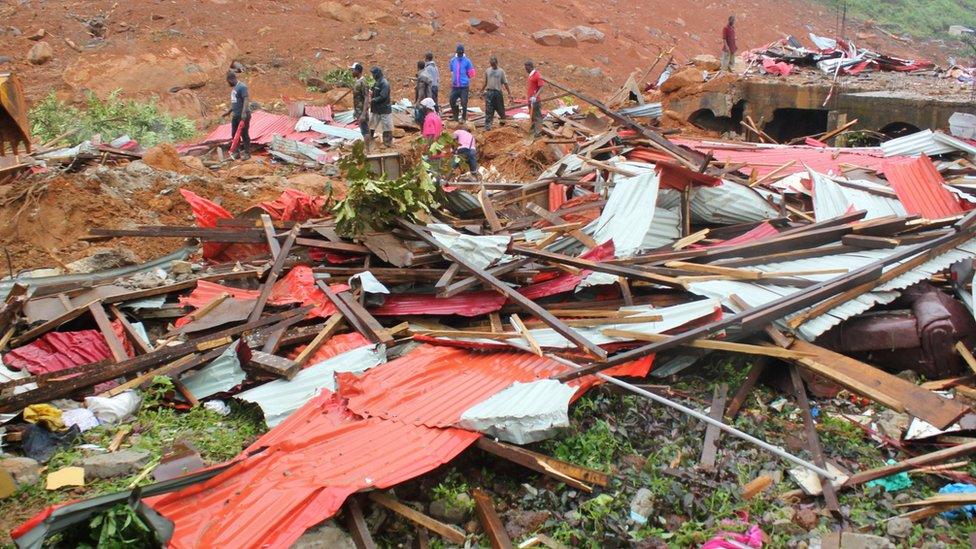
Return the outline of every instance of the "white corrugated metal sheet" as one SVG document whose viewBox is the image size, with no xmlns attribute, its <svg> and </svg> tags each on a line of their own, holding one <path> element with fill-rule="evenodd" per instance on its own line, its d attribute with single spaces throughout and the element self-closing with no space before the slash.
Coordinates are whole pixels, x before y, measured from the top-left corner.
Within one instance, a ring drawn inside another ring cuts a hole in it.
<svg viewBox="0 0 976 549">
<path fill-rule="evenodd" d="M 569 426 L 568 405 L 577 389 L 551 379 L 543 379 L 527 383 L 518 382 L 470 408 L 461 415 L 458 427 L 476 431 L 516 444 L 524 444 L 541 441 L 556 434 L 558 430 Z"/>
<path fill-rule="evenodd" d="M 336 392 L 335 373 L 348 372 L 361 373 L 386 361 L 384 348 L 367 345 L 343 353 L 303 369 L 292 380 L 278 379 L 237 394 L 235 398 L 257 404 L 262 410 L 269 428 L 276 426 L 296 410 L 324 390 Z"/>
<path fill-rule="evenodd" d="M 601 244 L 613 239 L 617 257 L 629 257 L 639 250 L 643 241 L 649 230 L 654 216 L 660 179 L 655 171 L 649 170 L 634 177 L 622 178 L 615 178 L 615 184 L 604 208 L 593 229 L 593 238 Z"/>
<path fill-rule="evenodd" d="M 575 154 L 571 154 L 564 157 L 548 168 L 539 176 L 540 180 L 548 178 L 555 177 L 557 172 L 561 166 L 567 167 L 563 170 L 563 174 L 567 174 L 580 171 L 584 165 L 584 162 L 580 156 Z"/>
<path fill-rule="evenodd" d="M 228 347 L 220 356 L 207 365 L 195 372 L 183 376 L 180 380 L 195 398 L 202 399 L 218 393 L 228 391 L 244 381 L 246 374 L 241 367 L 236 351 L 236 342 Z"/>
<path fill-rule="evenodd" d="M 428 225 L 432 236 L 441 244 L 480 269 L 486 269 L 503 257 L 511 241 L 511 236 L 495 235 L 474 236 L 460 233 L 448 225 L 436 223 Z"/>
<path fill-rule="evenodd" d="M 681 237 L 680 220 L 680 214 L 675 210 L 660 208 L 656 208 L 652 222 L 640 246 L 640 250 L 649 250 L 671 245 Z"/>
<path fill-rule="evenodd" d="M 933 156 L 959 151 L 972 155 L 976 155 L 976 147 L 958 139 L 940 132 L 934 132 L 930 130 L 926 130 L 884 142 L 880 146 L 886 157 L 897 156 L 917 156 L 922 154 Z"/>
<path fill-rule="evenodd" d="M 660 118 L 663 113 L 662 104 L 658 102 L 656 103 L 647 103 L 622 109 L 618 111 L 618 114 L 631 117 L 643 117 Z"/>
<path fill-rule="evenodd" d="M 864 219 L 872 219 L 887 216 L 906 216 L 907 212 L 901 202 L 897 199 L 875 194 L 866 190 L 856 189 L 839 184 L 826 175 L 810 170 L 809 174 L 813 184 L 813 203 L 815 216 L 818 221 L 842 216 L 852 209 L 868 211 Z M 891 188 L 868 181 L 855 181 L 854 183 L 867 188 L 874 188 L 891 192 Z"/>
<path fill-rule="evenodd" d="M 747 186 L 724 180 L 721 185 L 714 187 L 696 187 L 693 192 L 691 204 L 693 220 L 700 222 L 720 224 L 735 224 L 761 221 L 779 216 L 778 210 L 768 203 L 758 191 Z"/>
</svg>

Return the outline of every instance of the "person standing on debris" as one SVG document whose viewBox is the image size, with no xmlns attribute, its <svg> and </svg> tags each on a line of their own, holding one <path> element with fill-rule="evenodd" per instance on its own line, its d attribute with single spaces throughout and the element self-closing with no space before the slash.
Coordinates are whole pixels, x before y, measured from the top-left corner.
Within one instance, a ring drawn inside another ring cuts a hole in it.
<svg viewBox="0 0 976 549">
<path fill-rule="evenodd" d="M 476 150 L 476 144 L 474 136 L 464 128 L 460 128 L 453 132 L 453 138 L 458 142 L 457 154 L 466 159 L 470 172 L 475 178 L 479 178 Z M 458 167 L 456 161 L 453 167 Z"/>
<path fill-rule="evenodd" d="M 467 112 L 470 80 L 475 76 L 475 70 L 473 65 L 469 58 L 465 56 L 465 50 L 463 44 L 458 44 L 456 48 L 456 55 L 451 59 L 450 67 L 452 82 L 451 94 L 449 99 L 452 113 L 452 119 L 458 122 L 458 115 L 460 110 L 462 122 L 467 120 Z"/>
<path fill-rule="evenodd" d="M 250 146 L 249 125 L 251 116 L 249 92 L 247 87 L 244 83 L 239 81 L 235 71 L 229 70 L 226 76 L 227 83 L 231 88 L 230 105 L 228 110 L 221 117 L 231 116 L 231 136 L 232 144 L 240 129 L 240 154 L 236 151 L 231 154 L 231 158 L 236 159 L 240 158 L 245 160 L 250 158 Z"/>
<path fill-rule="evenodd" d="M 368 146 L 371 142 L 378 127 L 382 132 L 382 139 L 385 147 L 391 147 L 393 142 L 393 124 L 392 115 L 391 92 L 389 81 L 384 76 L 380 67 L 374 67 L 370 70 L 374 80 L 374 84 L 371 90 L 369 127 L 370 137 L 367 141 Z"/>
<path fill-rule="evenodd" d="M 415 97 L 414 101 L 415 109 L 415 122 L 420 126 L 423 122 L 423 116 L 420 105 L 421 101 L 426 98 L 433 98 L 432 84 L 424 61 L 418 61 L 417 66 L 418 71 L 417 74 L 415 88 Z"/>
<path fill-rule="evenodd" d="M 352 88 L 354 113 L 354 119 L 360 130 L 365 141 L 369 136 L 368 118 L 369 114 L 367 102 L 369 91 L 369 87 L 364 74 L 364 70 L 363 65 L 357 62 L 351 66 L 352 73 L 355 79 L 356 79 Z"/>
<path fill-rule="evenodd" d="M 502 126 L 506 118 L 504 97 L 502 93 L 502 87 L 503 85 L 511 101 L 511 92 L 504 69 L 498 68 L 498 61 L 496 57 L 492 56 L 489 61 L 490 67 L 485 74 L 485 80 L 481 92 L 482 96 L 485 98 L 486 106 L 485 124 L 484 129 L 487 131 L 491 130 L 494 116 L 497 112 Z"/>
<path fill-rule="evenodd" d="M 531 132 L 533 139 L 540 134 L 543 117 L 541 104 L 539 94 L 544 85 L 544 81 L 531 60 L 525 61 L 525 69 L 528 74 L 527 85 L 527 102 L 530 110 Z"/>
<path fill-rule="evenodd" d="M 435 105 L 435 110 L 439 111 L 439 85 L 440 79 L 439 70 L 434 60 L 433 52 L 427 52 L 425 55 L 425 66 L 427 73 L 427 75 L 431 82 L 431 96 Z"/>
<path fill-rule="evenodd" d="M 438 183 L 441 179 L 441 161 L 447 154 L 443 152 L 431 155 L 430 149 L 434 142 L 440 137 L 443 130 L 443 122 L 440 116 L 436 111 L 436 105 L 433 99 L 428 97 L 422 100 L 420 104 L 423 113 L 422 136 L 425 141 L 423 155 L 427 157 L 427 161 Z"/>
<path fill-rule="evenodd" d="M 737 48 L 736 44 L 735 19 L 734 15 L 728 17 L 728 23 L 723 29 L 722 33 L 723 45 L 721 61 L 721 70 L 730 72 L 734 63 L 735 55 Z"/>
</svg>

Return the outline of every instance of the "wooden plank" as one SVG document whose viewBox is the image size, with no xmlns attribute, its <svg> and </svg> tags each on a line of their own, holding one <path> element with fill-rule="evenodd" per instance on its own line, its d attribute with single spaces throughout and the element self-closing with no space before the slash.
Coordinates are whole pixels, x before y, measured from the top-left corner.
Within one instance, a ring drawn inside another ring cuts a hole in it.
<svg viewBox="0 0 976 549">
<path fill-rule="evenodd" d="M 799 365 L 824 376 L 850 389 L 876 400 L 883 398 L 888 406 L 905 411 L 930 423 L 940 429 L 945 429 L 969 410 L 968 406 L 940 396 L 903 379 L 846 356 L 798 339 L 794 341 L 790 348 L 814 357 L 797 359 Z M 856 386 L 851 386 L 850 380 L 857 380 Z"/>
<path fill-rule="evenodd" d="M 213 311 L 225 301 L 231 297 L 229 293 L 223 292 L 214 298 L 203 306 L 187 315 L 188 321 L 180 327 L 172 330 L 163 335 L 163 339 L 172 339 L 176 336 L 185 333 L 188 326 L 194 322 L 204 317 Z"/>
<path fill-rule="evenodd" d="M 376 320 L 367 310 L 346 292 L 335 293 L 323 280 L 316 280 L 316 284 L 351 325 L 365 337 L 375 343 L 389 344 L 393 341 L 392 337 Z"/>
<path fill-rule="evenodd" d="M 626 306 L 633 306 L 634 304 L 633 296 L 628 279 L 625 277 L 618 277 L 618 285 L 620 289 L 622 299 Z"/>
<path fill-rule="evenodd" d="M 391 510 L 411 521 L 439 535 L 449 542 L 459 545 L 465 544 L 466 534 L 453 526 L 446 524 L 424 514 L 400 502 L 385 492 L 374 491 L 369 493 L 370 500 Z"/>
<path fill-rule="evenodd" d="M 609 482 L 609 476 L 604 473 L 566 462 L 516 446 L 496 441 L 483 436 L 479 438 L 476 444 L 482 450 L 513 462 L 535 471 L 552 477 L 571 486 L 592 493 L 592 485 L 606 487 Z"/>
<path fill-rule="evenodd" d="M 954 348 L 959 354 L 970 369 L 974 372 L 976 372 L 976 359 L 970 351 L 962 341 L 958 341 Z"/>
<path fill-rule="evenodd" d="M 521 338 L 522 334 L 518 332 L 492 332 L 468 330 L 413 330 L 414 334 L 430 337 L 467 338 L 480 338 L 498 340 L 505 340 L 515 338 Z"/>
<path fill-rule="evenodd" d="M 841 241 L 844 245 L 867 249 L 891 249 L 896 247 L 901 244 L 900 240 L 886 237 L 855 234 L 849 234 L 842 237 Z"/>
<path fill-rule="evenodd" d="M 261 214 L 260 218 L 266 241 L 267 241 L 271 254 L 273 260 L 276 260 L 281 250 L 281 246 L 276 237 L 275 229 L 272 222 L 271 217 L 267 214 Z"/>
<path fill-rule="evenodd" d="M 441 291 L 437 292 L 437 296 L 444 298 L 453 296 L 458 294 L 477 285 L 481 280 L 477 277 L 472 275 L 464 278 L 451 284 Z M 490 268 L 487 272 L 493 276 L 499 277 L 520 269 L 531 262 L 529 259 L 519 259 L 506 264 Z"/>
<path fill-rule="evenodd" d="M 290 359 L 261 351 L 253 350 L 251 354 L 249 365 L 280 378 L 291 380 L 302 369 L 299 365 Z"/>
<path fill-rule="evenodd" d="M 789 370 L 795 398 L 803 416 L 806 443 L 813 459 L 814 464 L 827 470 L 827 463 L 819 436 L 817 432 L 806 392 L 806 388 L 797 366 L 792 365 Z M 820 482 L 823 495 L 827 509 L 837 518 L 842 518 L 841 512 L 836 490 L 832 481 L 821 478 Z"/>
<path fill-rule="evenodd" d="M 750 368 L 745 379 L 734 394 L 727 407 L 725 412 L 725 416 L 727 423 L 731 424 L 744 404 L 750 392 L 751 392 L 765 368 L 767 361 L 764 357 L 760 357 L 756 361 Z"/>
<path fill-rule="evenodd" d="M 916 468 L 940 463 L 976 453 L 976 441 L 963 444 L 910 458 L 893 464 L 871 469 L 854 474 L 844 483 L 844 488 L 851 488 L 873 480 L 889 476 Z"/>
<path fill-rule="evenodd" d="M 763 277 L 761 272 L 735 268 L 717 266 L 706 264 L 700 264 L 683 261 L 670 261 L 664 265 L 669 268 L 685 271 L 697 272 L 727 276 L 734 279 L 751 280 L 758 280 Z"/>
<path fill-rule="evenodd" d="M 110 321 L 107 316 L 101 303 L 96 301 L 88 305 L 91 313 L 116 362 L 120 362 L 129 359 L 123 344 L 115 332 Z"/>
<path fill-rule="evenodd" d="M 261 349 L 263 353 L 273 354 L 277 352 L 281 344 L 282 339 L 289 328 L 294 325 L 305 320 L 304 317 L 298 317 L 296 316 L 282 321 L 273 327 L 273 328 Z"/>
<path fill-rule="evenodd" d="M 487 272 L 473 265 L 449 249 L 425 232 L 425 228 L 400 220 L 403 226 L 415 232 L 421 239 L 438 248 L 445 257 L 459 264 L 494 289 L 506 296 L 528 312 L 540 318 L 558 333 L 573 343 L 584 352 L 588 352 L 600 360 L 606 359 L 607 355 L 603 349 L 588 340 L 571 328 L 567 326 L 546 310 L 511 287 Z"/>
<path fill-rule="evenodd" d="M 68 311 L 61 315 L 23 333 L 10 341 L 11 348 L 18 347 L 66 323 L 79 317 L 83 314 L 90 311 L 89 307 L 93 304 L 99 303 L 98 299 Z"/>
<path fill-rule="evenodd" d="M 477 197 L 484 213 L 487 222 L 493 233 L 497 234 L 501 234 L 504 229 L 497 215 L 493 201 L 488 195 L 486 190 L 483 186 L 478 192 Z"/>
<path fill-rule="evenodd" d="M 504 328 L 502 322 L 500 314 L 496 312 L 492 312 L 494 313 L 489 313 L 489 319 L 491 327 L 491 331 L 494 333 L 499 333 L 504 332 Z"/>
<path fill-rule="evenodd" d="M 114 304 L 109 306 L 110 311 L 116 320 L 120 322 L 129 340 L 137 351 L 137 354 L 148 354 L 154 350 L 152 346 L 140 336 L 141 335 L 120 310 Z"/>
<path fill-rule="evenodd" d="M 504 525 L 495 508 L 490 495 L 485 491 L 479 488 L 475 488 L 472 493 L 473 498 L 475 503 L 476 513 L 487 537 L 491 543 L 492 549 L 513 549 L 513 544 L 505 529 Z"/>
<path fill-rule="evenodd" d="M 710 423 L 706 428 L 699 465 L 707 469 L 714 469 L 717 455 L 717 446 L 721 430 L 716 426 Z M 716 386 L 713 391 L 713 397 L 708 416 L 717 421 L 721 421 L 724 415 L 727 398 L 728 386 L 725 382 Z"/>
<path fill-rule="evenodd" d="M 510 317 L 510 322 L 511 324 L 522 338 L 524 338 L 533 353 L 540 357 L 543 356 L 542 350 L 538 343 L 517 314 L 512 314 Z"/>
<path fill-rule="evenodd" d="M 325 249 L 336 252 L 356 254 L 370 254 L 369 248 L 357 244 L 342 242 L 335 242 L 322 239 L 299 237 L 295 240 L 295 245 Z"/>
<path fill-rule="evenodd" d="M 529 210 L 538 215 L 553 225 L 564 225 L 568 222 L 558 215 L 549 211 L 534 203 L 531 203 L 526 206 Z M 580 242 L 588 249 L 590 249 L 598 246 L 598 243 L 591 237 L 578 229 L 568 231 L 568 234 Z"/>
<path fill-rule="evenodd" d="M 763 346 L 716 340 L 704 339 L 699 339 L 683 343 L 683 346 L 705 349 L 734 352 L 752 355 L 768 356 L 786 359 L 796 359 L 811 356 L 789 350 L 767 346 Z M 658 342 L 668 340 L 671 336 L 659 334 L 652 334 L 611 328 L 601 330 L 603 334 L 609 337 L 616 337 L 630 339 L 637 341 Z"/>
<path fill-rule="evenodd" d="M 21 283 L 14 283 L 11 287 L 2 305 L 0 305 L 0 333 L 6 332 L 23 308 L 28 299 L 28 286 Z"/>
<path fill-rule="evenodd" d="M 261 291 L 255 303 L 254 308 L 248 318 L 248 322 L 254 322 L 261 317 L 274 285 L 283 269 L 285 261 L 294 243 L 300 227 L 296 227 L 292 228 L 282 246 L 278 256 L 275 260 L 262 287 Z"/>
<path fill-rule="evenodd" d="M 440 279 L 435 283 L 434 288 L 435 292 L 439 292 L 448 287 L 457 274 L 460 268 L 459 264 L 452 263 L 444 272 Z"/>
<path fill-rule="evenodd" d="M 302 367 L 313 354 L 335 333 L 343 319 L 342 314 L 337 312 L 327 319 L 325 324 L 312 340 L 299 354 L 295 359 L 295 363 Z"/>
<path fill-rule="evenodd" d="M 345 504 L 346 511 L 347 527 L 357 549 L 376 549 L 376 545 L 370 534 L 359 499 L 358 495 L 355 494 L 348 498 Z"/>
<path fill-rule="evenodd" d="M 623 276 L 632 281 L 638 280 L 680 289 L 686 289 L 686 285 L 675 278 L 650 272 L 646 270 L 607 262 L 597 262 L 577 257 L 573 257 L 555 253 L 519 246 L 513 246 L 511 251 L 524 256 L 556 264 L 567 265 L 581 269 L 586 269 L 598 272 L 602 272 L 618 276 Z"/>
</svg>

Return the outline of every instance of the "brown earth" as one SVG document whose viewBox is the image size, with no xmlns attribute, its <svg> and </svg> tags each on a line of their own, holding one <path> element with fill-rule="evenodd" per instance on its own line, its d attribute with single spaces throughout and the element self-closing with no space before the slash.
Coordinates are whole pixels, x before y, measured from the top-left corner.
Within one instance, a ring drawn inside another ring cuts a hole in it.
<svg viewBox="0 0 976 549">
<path fill-rule="evenodd" d="M 701 53 L 719 53 L 721 27 L 729 13 L 737 14 L 740 48 L 758 47 L 792 33 L 805 41 L 808 32 L 831 35 L 836 15 L 822 6 L 799 0 L 758 0 L 748 3 L 723 0 L 692 6 L 682 2 L 609 0 L 598 3 L 575 0 L 490 0 L 460 6 L 446 0 L 415 0 L 340 2 L 199 0 L 195 2 L 164 2 L 107 0 L 43 2 L 0 1 L 2 53 L 13 59 L 6 67 L 22 75 L 30 103 L 54 90 L 63 98 L 79 100 L 86 89 L 103 96 L 117 88 L 130 97 L 156 95 L 167 109 L 201 119 L 201 127 L 212 125 L 230 95 L 222 74 L 234 59 L 244 64 L 253 99 L 281 109 L 292 99 L 326 103 L 326 95 L 308 91 L 298 75 L 348 66 L 355 61 L 385 67 L 397 97 L 410 96 L 416 60 L 433 50 L 443 72 L 456 43 L 463 42 L 479 70 L 485 68 L 488 55 L 497 55 L 508 73 L 517 96 L 525 80 L 521 65 L 526 58 L 536 59 L 544 75 L 594 93 L 606 94 L 620 85 L 633 70 L 645 71 L 662 50 L 674 45 L 675 58 L 682 63 Z M 548 28 L 567 30 L 578 25 L 590 25 L 607 35 L 603 43 L 583 43 L 576 47 L 547 47 L 532 42 L 531 33 Z M 901 55 L 938 55 L 934 45 L 908 45 L 863 28 L 859 45 Z M 26 37 L 43 27 L 55 54 L 50 62 L 37 66 L 27 63 L 27 51 L 35 44 Z M 103 38 L 90 35 L 83 21 L 97 15 L 108 15 Z M 470 17 L 496 23 L 500 28 L 489 34 L 471 28 Z M 350 39 L 366 29 L 378 34 L 367 42 Z"/>
</svg>

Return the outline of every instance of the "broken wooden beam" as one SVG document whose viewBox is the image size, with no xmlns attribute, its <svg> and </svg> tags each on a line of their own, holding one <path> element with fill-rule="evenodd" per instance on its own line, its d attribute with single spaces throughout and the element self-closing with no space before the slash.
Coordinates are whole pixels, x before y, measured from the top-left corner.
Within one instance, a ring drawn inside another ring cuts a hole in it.
<svg viewBox="0 0 976 549">
<path fill-rule="evenodd" d="M 713 424 L 709 424 L 706 428 L 699 465 L 707 469 L 714 469 L 717 455 L 717 445 L 721 432 L 718 427 Z M 727 383 L 722 383 L 714 387 L 713 396 L 709 412 L 709 416 L 716 421 L 721 421 L 724 415 L 725 407 L 727 399 L 728 387 Z"/>
<path fill-rule="evenodd" d="M 491 497 L 487 492 L 479 488 L 475 488 L 472 493 L 473 498 L 475 503 L 476 513 L 487 537 L 493 549 L 513 549 L 513 544 L 507 533 L 503 523 L 496 510 Z"/>
<path fill-rule="evenodd" d="M 385 492 L 374 491 L 369 493 L 369 499 L 374 502 L 439 535 L 449 542 L 459 545 L 465 544 L 466 534 L 453 526 L 446 524 L 416 510 L 409 506 L 402 503 Z"/>
<path fill-rule="evenodd" d="M 806 442 L 814 463 L 820 467 L 827 469 L 827 463 L 819 436 L 817 432 L 812 413 L 806 393 L 806 388 L 797 366 L 793 365 L 790 368 L 790 376 L 795 399 L 803 417 Z M 840 519 L 842 516 L 836 490 L 832 481 L 825 479 L 819 479 L 826 507 L 834 517 Z"/>
<path fill-rule="evenodd" d="M 290 380 L 301 370 L 301 366 L 295 362 L 287 358 L 257 350 L 252 350 L 248 364 L 253 367 L 279 378 Z"/>
<path fill-rule="evenodd" d="M 594 484 L 604 488 L 609 482 L 609 475 L 601 472 L 573 464 L 516 446 L 493 440 L 483 436 L 476 443 L 479 449 L 554 478 L 571 486 L 588 492 L 592 492 Z"/>
</svg>

